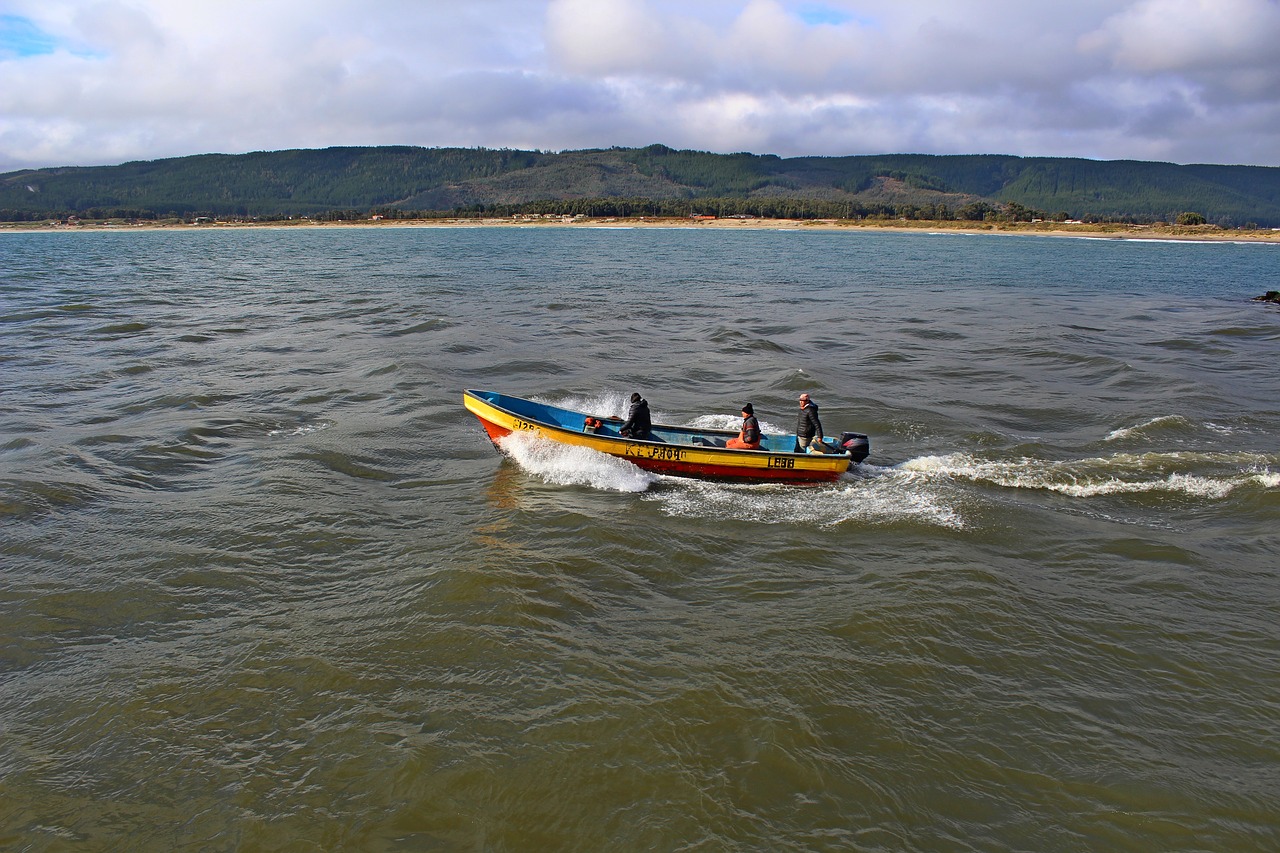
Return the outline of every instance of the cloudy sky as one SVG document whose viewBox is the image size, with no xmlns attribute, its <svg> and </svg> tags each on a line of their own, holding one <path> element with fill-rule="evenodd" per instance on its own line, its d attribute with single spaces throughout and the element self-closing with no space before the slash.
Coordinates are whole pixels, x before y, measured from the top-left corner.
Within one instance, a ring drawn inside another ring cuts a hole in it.
<svg viewBox="0 0 1280 853">
<path fill-rule="evenodd" d="M 109 163 L 200 153 L 389 144 L 558 150 L 657 143 L 718 152 L 838 155 L 876 153 L 993 153 L 1280 166 L 1280 0 L 578 0 L 206 0 L 0 0 L 0 169 Z"/>
</svg>

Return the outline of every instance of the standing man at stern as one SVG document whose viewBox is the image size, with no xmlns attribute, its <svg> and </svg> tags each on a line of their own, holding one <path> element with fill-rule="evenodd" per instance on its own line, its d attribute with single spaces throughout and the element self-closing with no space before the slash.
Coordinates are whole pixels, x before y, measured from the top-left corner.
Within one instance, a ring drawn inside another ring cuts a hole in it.
<svg viewBox="0 0 1280 853">
<path fill-rule="evenodd" d="M 809 393 L 802 393 L 799 398 L 799 405 L 800 409 L 797 423 L 795 452 L 827 453 L 828 449 L 823 442 L 825 435 L 819 417 L 817 405 L 810 398 Z"/>
</svg>

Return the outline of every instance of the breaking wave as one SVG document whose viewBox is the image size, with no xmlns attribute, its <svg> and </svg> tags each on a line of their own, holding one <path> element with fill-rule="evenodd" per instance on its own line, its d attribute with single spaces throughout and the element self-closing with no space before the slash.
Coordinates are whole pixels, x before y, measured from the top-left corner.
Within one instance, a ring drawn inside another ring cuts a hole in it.
<svg viewBox="0 0 1280 853">
<path fill-rule="evenodd" d="M 279 437 L 283 436 L 290 437 L 304 436 L 331 428 L 334 424 L 332 420 L 323 419 L 300 424 L 291 427 L 281 426 L 267 432 L 269 437 Z"/>
<path fill-rule="evenodd" d="M 1029 458 L 998 461 L 984 461 L 964 453 L 921 457 L 904 462 L 901 468 L 924 476 L 954 478 L 1009 488 L 1045 490 L 1076 497 L 1157 492 L 1179 493 L 1199 498 L 1222 499 L 1239 487 L 1250 485 L 1272 488 L 1280 487 L 1280 474 L 1269 468 L 1277 460 L 1259 453 L 1169 453 L 1123 454 L 1070 461 L 1052 461 Z"/>
<path fill-rule="evenodd" d="M 1185 428 L 1190 425 L 1188 420 L 1180 416 L 1161 416 L 1134 426 L 1115 429 L 1106 436 L 1104 440 L 1109 442 L 1125 439 L 1149 436 L 1151 433 L 1170 429 Z"/>
</svg>

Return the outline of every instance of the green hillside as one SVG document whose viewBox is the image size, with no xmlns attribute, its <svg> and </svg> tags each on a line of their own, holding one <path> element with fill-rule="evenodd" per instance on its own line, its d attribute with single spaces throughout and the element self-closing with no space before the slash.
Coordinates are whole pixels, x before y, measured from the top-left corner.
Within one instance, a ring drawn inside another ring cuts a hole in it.
<svg viewBox="0 0 1280 853">
<path fill-rule="evenodd" d="M 395 146 L 202 155 L 108 166 L 26 170 L 0 175 L 0 219 L 19 220 L 76 214 L 135 216 L 195 215 L 276 217 L 373 210 L 439 213 L 461 211 L 511 212 L 522 209 L 678 212 L 698 210 L 803 216 L 904 216 L 916 218 L 980 218 L 991 211 L 1137 221 L 1171 220 L 1184 211 L 1200 212 L 1211 224 L 1280 226 L 1280 168 L 984 155 L 896 155 L 785 158 L 745 153 L 723 155 L 654 145 L 639 149 L 618 148 L 557 152 Z"/>
</svg>

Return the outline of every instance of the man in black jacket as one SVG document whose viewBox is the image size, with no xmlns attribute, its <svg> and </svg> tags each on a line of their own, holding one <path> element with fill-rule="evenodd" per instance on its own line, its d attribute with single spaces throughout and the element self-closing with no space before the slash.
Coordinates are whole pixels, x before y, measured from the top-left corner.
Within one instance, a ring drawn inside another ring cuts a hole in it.
<svg viewBox="0 0 1280 853">
<path fill-rule="evenodd" d="M 817 404 L 812 402 L 808 393 L 802 393 L 799 398 L 800 409 L 797 423 L 796 434 L 797 438 L 795 452 L 800 452 L 804 451 L 822 453 L 828 452 L 827 446 L 823 443 L 824 433 L 819 417 Z"/>
<path fill-rule="evenodd" d="M 630 408 L 627 420 L 621 427 L 619 431 L 621 435 L 638 439 L 648 439 L 651 428 L 651 418 L 647 402 L 637 393 L 632 393 L 630 400 Z"/>
</svg>

